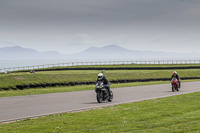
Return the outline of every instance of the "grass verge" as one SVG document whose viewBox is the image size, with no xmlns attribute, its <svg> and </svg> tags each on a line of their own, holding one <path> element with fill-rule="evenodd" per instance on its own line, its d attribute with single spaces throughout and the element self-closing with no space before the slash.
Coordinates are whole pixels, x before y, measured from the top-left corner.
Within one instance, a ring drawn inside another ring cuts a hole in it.
<svg viewBox="0 0 200 133">
<path fill-rule="evenodd" d="M 82 85 L 78 86 L 73 86 L 61 87 L 57 87 L 41 88 L 30 89 L 18 90 L 14 90 L 0 91 L 0 97 L 18 96 L 28 95 L 43 94 L 53 93 L 64 92 L 80 91 L 89 90 L 93 90 L 95 86 L 96 85 Z M 154 82 L 137 82 L 131 83 L 115 84 L 111 84 L 111 89 L 121 87 L 139 86 L 146 85 L 164 84 L 170 83 L 169 81 L 158 81 Z M 200 81 L 200 80 L 182 80 L 182 82 L 183 82 Z"/>
<path fill-rule="evenodd" d="M 65 70 L 67 71 L 52 71 L 40 72 L 36 72 L 36 74 L 24 73 L 13 73 L 5 75 L 0 75 L 0 88 L 16 88 L 16 85 L 39 84 L 46 83 L 57 83 L 74 82 L 78 82 L 95 81 L 97 78 L 97 74 L 101 71 L 91 70 L 93 71 L 87 70 L 69 71 Z M 109 79 L 107 80 L 135 79 L 139 79 L 158 78 L 170 78 L 172 74 L 173 70 L 119 70 L 108 70 L 104 75 Z M 199 77 L 200 73 L 200 69 L 187 69 L 185 70 L 177 70 L 178 73 L 180 77 Z"/>
<path fill-rule="evenodd" d="M 18 96 L 26 95 L 43 94 L 53 93 L 64 92 L 80 91 L 89 90 L 93 90 L 95 86 L 96 85 L 82 85 L 78 86 L 73 86 L 61 87 L 57 87 L 41 88 L 30 89 L 18 90 L 14 90 L 0 91 L 0 97 Z M 132 83 L 116 84 L 112 84 L 111 86 L 111 90 L 112 88 L 123 87 L 135 86 L 148 85 L 159 84 L 168 83 L 164 81 L 159 81 L 157 82 L 142 82 L 144 83 L 140 82 Z"/>
<path fill-rule="evenodd" d="M 59 133 L 66 132 L 90 132 L 94 133 L 105 132 L 164 132 L 200 132 L 200 125 L 199 127 L 200 120 L 200 92 L 196 92 L 198 93 L 193 93 L 176 96 L 173 96 L 165 98 L 161 98 L 139 102 L 125 104 L 96 109 L 83 112 L 69 113 L 65 113 L 47 116 L 35 119 L 27 119 L 23 121 L 20 121 L 7 124 L 0 124 L 0 132 L 8 133 L 19 132 L 21 133 L 26 132 L 35 132 L 39 133 L 50 132 L 55 132 Z"/>
</svg>

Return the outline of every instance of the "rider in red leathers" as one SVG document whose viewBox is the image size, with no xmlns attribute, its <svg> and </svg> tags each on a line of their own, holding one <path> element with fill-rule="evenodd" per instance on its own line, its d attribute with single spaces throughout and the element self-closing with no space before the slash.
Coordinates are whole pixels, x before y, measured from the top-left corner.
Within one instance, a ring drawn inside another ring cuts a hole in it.
<svg viewBox="0 0 200 133">
<path fill-rule="evenodd" d="M 171 79 L 174 78 L 176 78 L 179 85 L 179 89 L 181 86 L 180 79 L 176 71 L 174 71 L 171 77 Z"/>
</svg>

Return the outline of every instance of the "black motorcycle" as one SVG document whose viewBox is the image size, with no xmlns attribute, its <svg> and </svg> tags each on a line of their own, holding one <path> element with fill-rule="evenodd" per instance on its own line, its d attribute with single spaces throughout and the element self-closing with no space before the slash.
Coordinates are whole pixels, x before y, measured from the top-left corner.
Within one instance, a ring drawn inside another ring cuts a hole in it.
<svg viewBox="0 0 200 133">
<path fill-rule="evenodd" d="M 103 84 L 103 82 L 102 81 L 98 81 L 95 87 L 95 91 L 97 95 L 96 96 L 98 103 L 101 103 L 103 101 L 108 100 L 108 102 L 112 102 L 113 98 L 113 94 L 111 90 L 110 93 L 110 97 L 109 94 L 108 89 L 106 89 L 107 86 Z"/>
</svg>

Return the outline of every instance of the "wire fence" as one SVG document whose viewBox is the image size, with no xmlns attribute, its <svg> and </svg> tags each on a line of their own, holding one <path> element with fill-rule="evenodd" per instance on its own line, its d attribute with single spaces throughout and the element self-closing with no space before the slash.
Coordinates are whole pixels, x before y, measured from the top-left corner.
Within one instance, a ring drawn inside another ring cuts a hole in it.
<svg viewBox="0 0 200 133">
<path fill-rule="evenodd" d="M 60 67 L 64 67 L 77 66 L 81 66 L 102 65 L 120 65 L 137 64 L 200 64 L 200 60 L 156 60 L 146 61 L 142 60 L 144 61 L 106 61 L 90 62 L 72 62 L 64 63 L 50 64 L 40 65 L 28 66 L 16 67 L 6 68 L 0 69 L 0 73 L 8 73 L 14 71 L 25 70 L 40 69 L 45 68 Z"/>
</svg>

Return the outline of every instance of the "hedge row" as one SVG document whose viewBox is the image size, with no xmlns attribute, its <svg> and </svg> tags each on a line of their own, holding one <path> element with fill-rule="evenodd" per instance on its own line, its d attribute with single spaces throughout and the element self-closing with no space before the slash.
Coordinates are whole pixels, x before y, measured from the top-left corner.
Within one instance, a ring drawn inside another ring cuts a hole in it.
<svg viewBox="0 0 200 133">
<path fill-rule="evenodd" d="M 50 87 L 63 86 L 67 86 L 84 85 L 95 85 L 95 81 L 90 81 L 86 82 L 68 82 L 64 83 L 66 82 L 58 83 L 50 83 L 34 84 L 20 85 L 16 85 L 16 87 L 8 88 L 0 88 L 0 90 L 5 90 L 14 89 L 12 90 L 20 89 L 20 90 L 32 88 L 43 88 Z M 115 84 L 122 83 L 127 83 L 138 82 L 142 82 L 159 81 L 169 81 L 172 79 L 168 78 L 151 78 L 147 79 L 125 79 L 115 80 L 111 80 L 110 82 Z M 181 78 L 182 80 L 193 79 L 200 79 L 200 77 L 185 77 Z"/>
<path fill-rule="evenodd" d="M 97 67 L 89 68 L 63 68 L 47 69 L 40 69 L 36 71 L 52 71 L 67 70 L 104 70 L 102 69 L 109 70 L 166 70 L 181 69 L 200 69 L 200 66 L 187 66 L 189 67 L 185 66 L 187 67 L 116 67 L 100 68 L 95 68 Z M 20 72 L 29 72 L 29 70 L 23 70 L 21 71 L 17 71 Z"/>
</svg>

